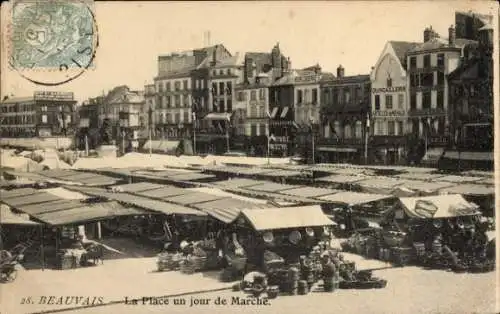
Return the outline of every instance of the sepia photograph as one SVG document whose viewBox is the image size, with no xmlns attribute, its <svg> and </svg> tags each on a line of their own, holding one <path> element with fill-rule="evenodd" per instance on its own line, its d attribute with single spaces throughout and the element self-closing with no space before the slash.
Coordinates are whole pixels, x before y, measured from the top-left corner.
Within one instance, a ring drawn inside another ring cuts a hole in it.
<svg viewBox="0 0 500 314">
<path fill-rule="evenodd" d="M 496 233 L 498 176 L 494 159 L 499 156 L 499 42 L 499 3 L 492 1 L 161 1 L 13 0 L 1 3 L 0 102 L 0 314 L 37 313 L 260 313 L 499 314 Z"/>
</svg>

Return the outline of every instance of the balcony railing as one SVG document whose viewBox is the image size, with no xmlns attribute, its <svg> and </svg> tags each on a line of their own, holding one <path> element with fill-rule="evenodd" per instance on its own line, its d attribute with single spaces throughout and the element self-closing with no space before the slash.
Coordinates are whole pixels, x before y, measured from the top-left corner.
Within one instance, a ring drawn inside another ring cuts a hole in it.
<svg viewBox="0 0 500 314">
<path fill-rule="evenodd" d="M 443 108 L 427 108 L 425 109 L 410 109 L 408 113 L 409 113 L 410 116 L 427 116 L 446 115 L 448 111 Z"/>
</svg>

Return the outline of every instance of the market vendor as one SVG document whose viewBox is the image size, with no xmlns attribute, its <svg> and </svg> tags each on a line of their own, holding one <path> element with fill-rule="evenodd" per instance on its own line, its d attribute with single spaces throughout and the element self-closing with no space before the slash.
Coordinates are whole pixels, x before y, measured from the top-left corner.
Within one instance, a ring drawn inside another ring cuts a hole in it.
<svg viewBox="0 0 500 314">
<path fill-rule="evenodd" d="M 321 258 L 322 262 L 322 274 L 324 286 L 324 290 L 330 292 L 334 290 L 333 280 L 336 273 L 336 271 L 335 264 L 331 261 L 330 256 L 329 254 L 322 254 Z"/>
</svg>

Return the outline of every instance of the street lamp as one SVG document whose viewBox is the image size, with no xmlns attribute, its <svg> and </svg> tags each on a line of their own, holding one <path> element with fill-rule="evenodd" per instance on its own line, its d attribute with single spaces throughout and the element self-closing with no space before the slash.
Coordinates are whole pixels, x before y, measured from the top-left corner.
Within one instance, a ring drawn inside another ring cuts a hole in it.
<svg viewBox="0 0 500 314">
<path fill-rule="evenodd" d="M 196 131 L 197 123 L 196 116 L 196 112 L 193 111 L 192 113 L 192 117 L 193 133 L 193 155 L 196 155 Z"/>
<path fill-rule="evenodd" d="M 312 163 L 315 164 L 315 142 L 314 125 L 314 120 L 311 116 L 309 120 L 311 128 L 312 146 Z"/>
</svg>

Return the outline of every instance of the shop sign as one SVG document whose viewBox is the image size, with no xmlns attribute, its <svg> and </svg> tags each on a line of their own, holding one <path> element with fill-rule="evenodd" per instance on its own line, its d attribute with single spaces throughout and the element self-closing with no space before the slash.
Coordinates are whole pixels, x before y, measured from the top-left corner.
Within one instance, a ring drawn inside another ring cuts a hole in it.
<svg viewBox="0 0 500 314">
<path fill-rule="evenodd" d="M 308 76 L 300 76 L 295 78 L 294 81 L 296 83 L 304 83 L 309 82 L 313 83 L 318 81 L 318 76 L 316 75 L 310 75 Z"/>
<path fill-rule="evenodd" d="M 287 143 L 289 141 L 289 137 L 285 136 L 274 136 L 274 142 L 277 143 Z"/>
<path fill-rule="evenodd" d="M 74 100 L 74 96 L 73 92 L 62 92 L 42 91 L 38 91 L 34 93 L 34 99 L 37 100 L 44 100 L 63 101 L 70 101 Z"/>
<path fill-rule="evenodd" d="M 433 144 L 447 144 L 448 142 L 448 137 L 444 136 L 432 136 L 434 137 L 430 137 L 430 143 Z"/>
<path fill-rule="evenodd" d="M 405 116 L 406 114 L 407 113 L 403 110 L 397 110 L 385 111 L 377 110 L 373 112 L 374 117 L 375 116 L 383 117 L 398 116 Z"/>
<path fill-rule="evenodd" d="M 372 88 L 372 93 L 377 93 L 394 92 L 403 92 L 406 90 L 406 86 L 392 86 L 392 87 L 374 88 Z"/>
</svg>

